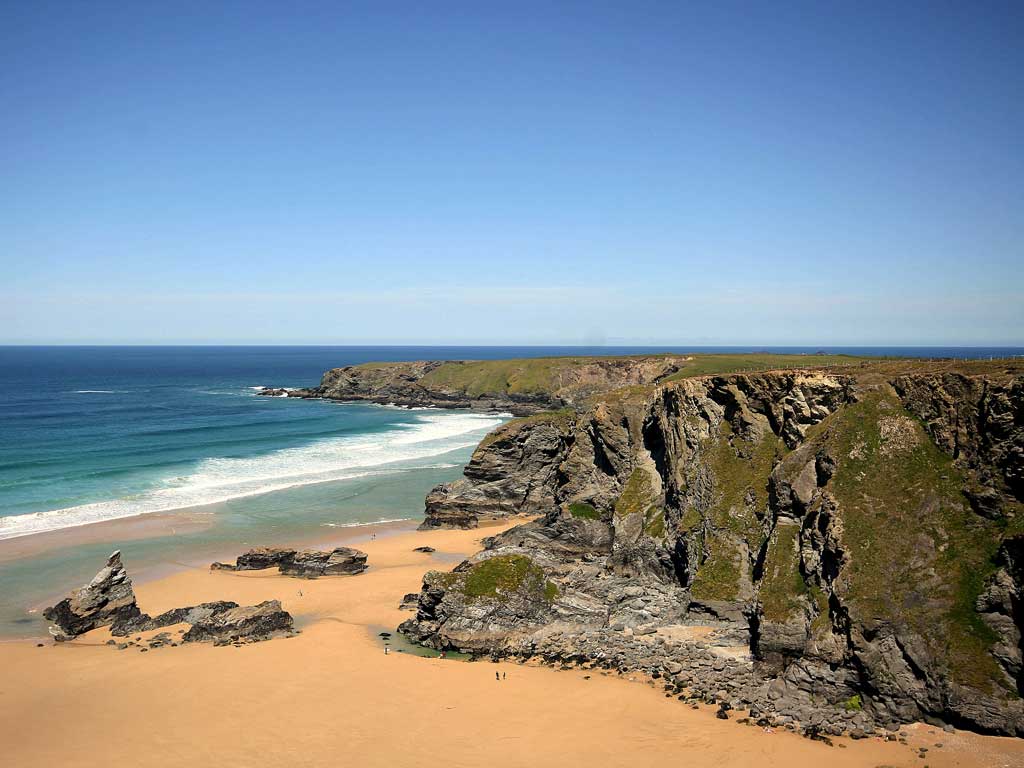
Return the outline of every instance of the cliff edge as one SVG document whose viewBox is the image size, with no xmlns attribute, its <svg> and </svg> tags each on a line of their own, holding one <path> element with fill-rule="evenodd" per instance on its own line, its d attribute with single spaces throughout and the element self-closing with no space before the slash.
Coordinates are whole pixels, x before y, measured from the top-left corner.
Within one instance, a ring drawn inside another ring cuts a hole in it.
<svg viewBox="0 0 1024 768">
<path fill-rule="evenodd" d="M 425 578 L 416 614 L 401 630 L 424 645 L 648 672 L 680 696 L 728 702 L 772 721 L 853 734 L 922 718 L 994 733 L 1024 735 L 1024 513 L 1024 372 L 1019 364 L 882 363 L 829 370 L 796 370 L 687 377 L 654 374 L 653 383 L 552 401 L 562 409 L 505 423 L 481 443 L 461 479 L 430 492 L 425 526 L 474 526 L 480 519 L 527 512 L 540 518 L 485 541 L 485 549 L 449 573 L 432 572 Z"/>
</svg>

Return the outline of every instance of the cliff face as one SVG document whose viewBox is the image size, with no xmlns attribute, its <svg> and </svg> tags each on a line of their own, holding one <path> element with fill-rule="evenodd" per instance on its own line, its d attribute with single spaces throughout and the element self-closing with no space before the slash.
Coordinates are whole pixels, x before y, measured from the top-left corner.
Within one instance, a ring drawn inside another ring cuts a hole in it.
<svg viewBox="0 0 1024 768">
<path fill-rule="evenodd" d="M 669 356 L 642 357 L 572 358 L 550 358 L 480 361 L 430 361 L 366 364 L 333 369 L 325 373 L 318 388 L 287 391 L 276 389 L 266 390 L 265 394 L 286 394 L 297 397 L 316 397 L 346 401 L 361 401 L 419 407 L 426 406 L 488 410 L 507 410 L 519 416 L 574 404 L 593 394 L 624 386 L 652 384 L 678 371 L 685 359 Z"/>
<path fill-rule="evenodd" d="M 920 373 L 878 376 L 788 372 L 698 378 L 604 394 L 579 409 L 504 424 L 477 449 L 463 479 L 430 493 L 425 525 L 474 525 L 479 518 L 526 512 L 541 518 L 486 541 L 486 549 L 448 574 L 427 574 L 417 615 L 401 628 L 414 639 L 432 646 L 579 661 L 655 673 L 683 694 L 714 698 L 838 732 L 931 717 L 987 731 L 1024 735 L 1022 632 L 1024 625 L 1024 377 Z M 694 640 L 698 624 L 712 639 Z"/>
</svg>

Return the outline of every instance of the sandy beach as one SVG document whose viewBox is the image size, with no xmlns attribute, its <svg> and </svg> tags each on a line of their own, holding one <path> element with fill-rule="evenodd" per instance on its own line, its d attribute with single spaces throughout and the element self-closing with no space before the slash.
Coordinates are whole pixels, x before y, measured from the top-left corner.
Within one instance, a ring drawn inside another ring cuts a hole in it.
<svg viewBox="0 0 1024 768">
<path fill-rule="evenodd" d="M 299 580 L 267 572 L 229 573 L 198 567 L 136 584 L 140 607 L 150 613 L 208 600 L 230 599 L 246 605 L 277 597 L 294 616 L 301 635 L 239 647 L 192 644 L 142 651 L 109 647 L 107 630 L 98 630 L 63 645 L 22 641 L 0 643 L 0 738 L 5 766 L 105 766 L 120 758 L 142 767 L 190 764 L 425 766 L 630 766 L 660 764 L 703 766 L 943 766 L 1024 766 L 1024 742 L 916 725 L 903 729 L 908 743 L 837 739 L 832 747 L 781 730 L 768 734 L 758 728 L 716 719 L 710 708 L 696 710 L 663 694 L 653 683 L 585 670 L 559 671 L 539 666 L 426 658 L 396 651 L 386 655 L 378 631 L 393 628 L 410 614 L 397 610 L 402 594 L 417 590 L 423 573 L 432 568 L 446 569 L 478 548 L 480 539 L 501 529 L 414 532 L 408 525 L 353 529 L 345 538 L 369 554 L 370 569 L 360 576 Z M 438 549 L 432 556 L 411 551 L 424 543 Z"/>
</svg>

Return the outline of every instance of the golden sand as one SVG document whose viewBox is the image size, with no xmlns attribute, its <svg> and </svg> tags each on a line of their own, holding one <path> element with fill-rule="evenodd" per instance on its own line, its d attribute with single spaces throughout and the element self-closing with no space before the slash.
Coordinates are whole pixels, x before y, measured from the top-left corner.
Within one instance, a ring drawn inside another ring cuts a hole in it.
<svg viewBox="0 0 1024 768">
<path fill-rule="evenodd" d="M 403 594 L 417 590 L 425 570 L 450 567 L 461 556 L 477 551 L 481 537 L 497 530 L 392 533 L 356 544 L 369 553 L 370 570 L 361 576 L 298 580 L 269 572 L 231 573 L 194 569 L 135 586 L 142 609 L 150 613 L 214 599 L 230 599 L 246 605 L 277 597 L 295 617 L 302 634 L 241 647 L 192 644 L 141 651 L 108 647 L 106 630 L 95 631 L 73 642 L 37 648 L 34 642 L 0 643 L 0 765 L 21 768 L 36 766 L 257 766 L 547 766 L 783 766 L 797 768 L 863 766 L 1024 766 L 1024 740 L 987 737 L 919 725 L 904 729 L 910 743 L 837 739 L 833 748 L 781 730 L 768 734 L 758 728 L 716 719 L 710 709 L 693 710 L 650 684 L 592 671 L 423 658 L 395 652 L 385 655 L 377 630 L 394 627 L 410 614 L 396 608 Z M 423 543 L 438 548 L 434 556 L 411 551 Z M 918 757 L 918 746 L 929 747 L 925 758 Z"/>
</svg>

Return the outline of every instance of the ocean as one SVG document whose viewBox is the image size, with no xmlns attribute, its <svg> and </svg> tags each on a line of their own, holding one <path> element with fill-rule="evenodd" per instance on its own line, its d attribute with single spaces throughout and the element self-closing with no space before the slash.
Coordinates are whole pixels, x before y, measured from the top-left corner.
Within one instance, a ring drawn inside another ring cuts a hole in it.
<svg viewBox="0 0 1024 768">
<path fill-rule="evenodd" d="M 236 545 L 270 544 L 314 538 L 326 529 L 422 517 L 424 496 L 435 484 L 456 479 L 478 441 L 508 415 L 256 397 L 261 386 L 312 386 L 328 368 L 371 361 L 423 359 L 488 359 L 576 354 L 725 351 L 816 352 L 820 348 L 656 347 L 96 347 L 0 347 L 0 540 L 148 514 L 188 512 L 193 525 L 174 532 L 123 542 L 126 562 L 147 568 L 189 560 Z M 0 635 L 39 631 L 38 604 L 89 578 L 112 547 L 109 541 L 78 544 L 0 561 Z M 821 348 L 828 352 L 933 357 L 984 357 L 1022 354 L 1021 348 Z"/>
</svg>

